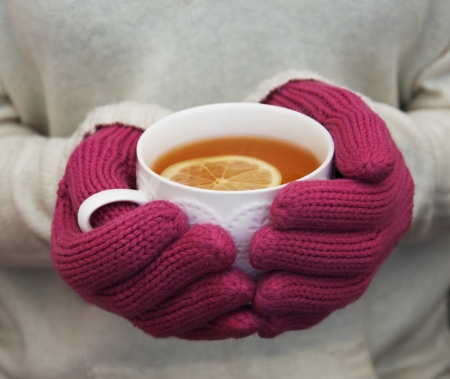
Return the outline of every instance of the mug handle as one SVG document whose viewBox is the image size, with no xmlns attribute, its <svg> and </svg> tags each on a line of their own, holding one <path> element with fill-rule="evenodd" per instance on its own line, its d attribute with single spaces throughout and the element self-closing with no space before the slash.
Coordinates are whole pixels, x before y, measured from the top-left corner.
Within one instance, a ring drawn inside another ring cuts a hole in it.
<svg viewBox="0 0 450 379">
<path fill-rule="evenodd" d="M 83 201 L 78 211 L 78 224 L 82 232 L 87 232 L 93 229 L 90 223 L 90 218 L 95 211 L 104 205 L 116 202 L 130 202 L 142 205 L 149 201 L 142 191 L 127 189 L 111 189 L 99 192 L 92 195 Z"/>
</svg>

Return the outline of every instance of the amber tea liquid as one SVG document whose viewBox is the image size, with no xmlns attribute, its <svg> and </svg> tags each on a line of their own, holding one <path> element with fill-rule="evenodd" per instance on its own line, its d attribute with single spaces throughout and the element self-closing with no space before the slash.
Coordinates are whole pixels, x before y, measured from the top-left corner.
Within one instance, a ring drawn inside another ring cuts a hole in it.
<svg viewBox="0 0 450 379">
<path fill-rule="evenodd" d="M 228 136 L 201 140 L 179 146 L 168 151 L 157 159 L 151 168 L 156 174 L 161 174 L 163 170 L 173 164 L 186 160 L 198 158 L 232 154 L 249 156 L 261 159 L 274 166 L 279 170 L 282 176 L 282 184 L 284 184 L 298 179 L 309 174 L 320 166 L 319 160 L 308 150 L 294 144 L 281 140 L 263 137 L 247 136 Z"/>
</svg>

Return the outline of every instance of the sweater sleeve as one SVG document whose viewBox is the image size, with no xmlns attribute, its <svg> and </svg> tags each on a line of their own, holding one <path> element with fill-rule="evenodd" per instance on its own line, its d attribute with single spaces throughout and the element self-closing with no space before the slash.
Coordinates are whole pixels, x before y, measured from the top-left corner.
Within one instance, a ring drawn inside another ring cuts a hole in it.
<svg viewBox="0 0 450 379">
<path fill-rule="evenodd" d="M 408 243 L 423 241 L 433 238 L 442 233 L 449 230 L 450 224 L 450 70 L 450 50 L 446 49 L 442 54 L 435 58 L 417 75 L 411 88 L 409 101 L 401 108 L 380 102 L 376 102 L 360 94 L 369 106 L 384 119 L 394 140 L 401 151 L 414 180 L 415 186 L 413 221 L 411 228 L 402 242 Z M 290 71 L 279 73 L 274 77 L 261 83 L 257 90 L 245 100 L 251 102 L 260 101 L 266 97 L 269 92 L 292 80 L 310 79 L 323 81 L 336 86 L 333 82 L 313 72 L 301 71 Z"/>
<path fill-rule="evenodd" d="M 450 226 L 450 82 L 450 48 L 421 71 L 414 81 L 410 100 L 405 105 L 402 110 L 379 102 L 373 102 L 372 107 L 386 122 L 394 140 L 401 151 L 415 181 L 414 214 L 412 227 L 405 240 L 414 242 L 434 238 L 439 234 L 449 230 Z"/>
<path fill-rule="evenodd" d="M 51 265 L 49 254 L 49 239 L 58 183 L 62 177 L 70 154 L 86 135 L 95 131 L 96 125 L 118 122 L 137 126 L 144 129 L 160 118 L 168 114 L 168 111 L 155 105 L 132 103 L 123 103 L 105 106 L 95 109 L 72 135 L 66 138 L 41 136 L 31 128 L 21 124 L 20 119 L 4 90 L 0 84 L 0 175 L 1 179 L 0 196 L 0 265 L 14 267 L 46 267 Z"/>
</svg>

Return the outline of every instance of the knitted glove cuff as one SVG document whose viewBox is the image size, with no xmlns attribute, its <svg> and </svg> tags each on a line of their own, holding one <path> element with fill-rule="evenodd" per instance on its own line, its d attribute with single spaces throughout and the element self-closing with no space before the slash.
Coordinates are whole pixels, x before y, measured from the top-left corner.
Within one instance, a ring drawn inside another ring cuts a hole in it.
<svg viewBox="0 0 450 379">
<path fill-rule="evenodd" d="M 133 102 L 121 102 L 123 103 L 112 104 L 99 107 L 90 112 L 84 121 L 79 127 L 78 133 L 79 137 L 78 143 L 89 135 L 94 133 L 97 130 L 98 126 L 117 123 L 133 126 L 144 130 L 160 119 L 172 113 L 171 111 L 154 104 L 148 104 Z"/>
<path fill-rule="evenodd" d="M 263 101 L 270 93 L 288 83 L 288 82 L 300 80 L 314 80 L 350 91 L 359 96 L 374 112 L 376 107 L 375 103 L 368 97 L 342 85 L 336 83 L 327 78 L 326 78 L 315 72 L 306 70 L 304 71 L 290 70 L 288 71 L 281 72 L 270 78 L 261 82 L 255 91 L 244 99 L 243 102 L 259 103 Z"/>
</svg>

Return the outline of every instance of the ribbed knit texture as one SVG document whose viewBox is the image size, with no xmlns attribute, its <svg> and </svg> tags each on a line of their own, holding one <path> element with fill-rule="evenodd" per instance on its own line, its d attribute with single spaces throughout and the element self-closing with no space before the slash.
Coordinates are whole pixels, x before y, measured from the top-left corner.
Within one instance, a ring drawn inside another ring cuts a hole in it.
<svg viewBox="0 0 450 379">
<path fill-rule="evenodd" d="M 92 194 L 111 188 L 135 188 L 136 178 L 136 144 L 142 132 L 138 129 L 119 124 L 100 127 L 97 132 L 83 141 L 70 157 L 65 174 L 59 185 L 58 196 L 52 228 L 51 255 L 54 266 L 64 281 L 70 285 L 82 298 L 106 310 L 124 317 L 149 334 L 159 337 L 179 335 L 184 338 L 218 339 L 232 337 L 239 338 L 253 333 L 260 327 L 260 318 L 248 310 L 247 305 L 251 300 L 254 292 L 254 283 L 241 271 L 230 268 L 235 258 L 235 247 L 231 238 L 223 229 L 212 225 L 196 225 L 189 229 L 186 217 L 178 207 L 166 201 L 154 201 L 140 207 L 130 203 L 116 203 L 103 207 L 94 214 L 91 221 L 95 229 L 86 233 L 81 232 L 77 223 L 77 212 L 81 203 Z"/>
<path fill-rule="evenodd" d="M 260 313 L 267 316 L 267 323 L 260 333 L 264 337 L 272 337 L 288 330 L 307 328 L 319 322 L 335 310 L 343 307 L 356 300 L 364 293 L 377 269 L 398 243 L 411 224 L 414 186 L 409 172 L 382 119 L 369 108 L 360 97 L 349 91 L 316 81 L 293 81 L 274 91 L 265 99 L 264 103 L 293 109 L 314 118 L 328 129 L 335 143 L 335 162 L 339 177 L 333 180 L 293 182 L 284 188 L 276 198 L 271 208 L 272 225 L 266 226 L 256 233 L 251 243 L 250 262 L 256 268 L 270 272 L 259 282 L 253 307 Z"/>
</svg>

